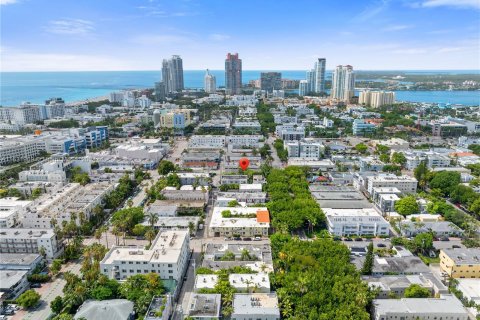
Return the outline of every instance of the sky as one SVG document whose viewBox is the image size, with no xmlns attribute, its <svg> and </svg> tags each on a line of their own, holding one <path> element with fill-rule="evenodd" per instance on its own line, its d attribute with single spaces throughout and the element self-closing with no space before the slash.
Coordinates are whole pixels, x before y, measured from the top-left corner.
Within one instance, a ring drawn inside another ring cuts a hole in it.
<svg viewBox="0 0 480 320">
<path fill-rule="evenodd" d="M 341 64 L 351 64 L 358 70 L 453 70 L 480 69 L 480 0 L 259 0 L 0 0 L 1 35 L 0 40 L 0 71 L 81 71 L 104 70 L 160 70 L 162 59 L 175 54 L 182 55 L 185 70 L 223 69 L 226 52 L 238 52 L 243 61 L 243 70 L 303 70 L 312 68 L 315 58 L 322 57 L 327 58 L 327 70 Z"/>
</svg>

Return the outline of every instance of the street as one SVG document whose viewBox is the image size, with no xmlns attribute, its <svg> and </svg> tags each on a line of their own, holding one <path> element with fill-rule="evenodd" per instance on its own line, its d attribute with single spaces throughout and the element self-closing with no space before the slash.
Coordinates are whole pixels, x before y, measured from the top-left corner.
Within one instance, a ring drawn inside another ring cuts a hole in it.
<svg viewBox="0 0 480 320">
<path fill-rule="evenodd" d="M 51 282 L 43 284 L 41 288 L 33 289 L 41 295 L 39 306 L 34 310 L 29 311 L 23 310 L 17 311 L 15 315 L 10 319 L 14 320 L 44 320 L 48 319 L 51 313 L 50 302 L 57 296 L 63 296 L 63 292 L 62 292 L 66 282 L 63 278 L 62 274 L 60 274 Z M 76 261 L 74 262 L 70 262 L 66 265 L 62 266 L 62 273 L 69 271 L 75 274 L 80 275 L 81 261 Z"/>
<path fill-rule="evenodd" d="M 266 141 L 269 145 L 271 150 L 271 155 L 273 159 L 271 165 L 275 168 L 282 168 L 284 165 L 278 156 L 276 150 L 273 145 L 275 138 L 273 135 L 274 134 L 269 134 L 269 135 Z"/>
</svg>

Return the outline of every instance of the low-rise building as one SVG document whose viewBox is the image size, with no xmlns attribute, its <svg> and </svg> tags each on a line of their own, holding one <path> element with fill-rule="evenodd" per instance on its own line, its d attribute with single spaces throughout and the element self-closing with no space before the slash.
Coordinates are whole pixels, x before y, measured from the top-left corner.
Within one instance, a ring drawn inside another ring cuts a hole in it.
<svg viewBox="0 0 480 320">
<path fill-rule="evenodd" d="M 267 236 L 270 226 L 270 216 L 267 208 L 246 207 L 242 208 L 237 207 L 233 208 L 229 207 L 214 207 L 209 228 L 210 234 L 216 237 L 223 236 L 242 236 L 246 237 L 263 236 Z"/>
<path fill-rule="evenodd" d="M 376 128 L 375 124 L 369 123 L 362 119 L 355 119 L 353 122 L 352 130 L 354 135 L 361 135 L 361 136 L 372 133 L 374 132 Z"/>
<path fill-rule="evenodd" d="M 158 233 L 149 250 L 147 250 L 142 247 L 133 247 L 113 246 L 100 263 L 100 272 L 110 278 L 118 280 L 124 280 L 131 276 L 138 274 L 152 273 L 157 273 L 162 280 L 171 280 L 180 281 L 188 264 L 189 254 L 189 231 L 166 231 Z"/>
<path fill-rule="evenodd" d="M 259 148 L 264 140 L 264 137 L 261 135 L 230 135 L 226 137 L 226 139 L 227 145 L 232 148 Z"/>
<path fill-rule="evenodd" d="M 0 256 L 0 270 L 20 270 L 27 271 L 30 275 L 37 266 L 41 266 L 44 262 L 43 256 L 37 253 L 2 253 Z"/>
<path fill-rule="evenodd" d="M 2 228 L 0 231 L 0 253 L 33 253 L 40 254 L 44 252 L 46 257 L 50 259 L 56 258 L 62 253 L 63 249 L 62 243 L 58 240 L 56 235 L 52 229 L 8 229 Z"/>
<path fill-rule="evenodd" d="M 327 219 L 328 229 L 330 233 L 336 236 L 368 235 L 379 236 L 389 236 L 389 223 L 375 210 L 371 208 L 355 209 L 343 209 L 321 208 L 325 214 Z"/>
<path fill-rule="evenodd" d="M 193 186 L 182 186 L 178 191 L 176 187 L 165 187 L 160 193 L 168 200 L 181 200 L 204 201 L 206 202 L 208 198 L 208 191 L 205 187 L 201 187 L 193 188 Z"/>
<path fill-rule="evenodd" d="M 446 273 L 449 277 L 454 278 L 480 278 L 480 248 L 447 248 L 441 250 L 439 255 L 440 259 L 440 267 L 441 271 Z"/>
<path fill-rule="evenodd" d="M 367 187 L 367 191 L 371 194 L 373 193 L 373 189 L 379 187 L 396 188 L 402 192 L 407 194 L 416 192 L 418 182 L 415 178 L 407 176 L 398 176 L 391 174 L 383 174 L 379 175 L 368 177 Z"/>
<path fill-rule="evenodd" d="M 226 136 L 222 135 L 194 135 L 190 137 L 188 144 L 188 148 L 191 149 L 224 149 L 226 145 Z"/>
<path fill-rule="evenodd" d="M 280 310 L 276 293 L 243 293 L 241 294 L 235 294 L 233 298 L 233 312 L 231 316 L 231 320 L 259 319 L 266 320 L 280 320 Z"/>
<path fill-rule="evenodd" d="M 449 293 L 448 288 L 431 273 L 424 273 L 416 275 L 387 275 L 379 277 L 377 276 L 362 276 L 362 280 L 366 282 L 372 288 L 378 288 L 379 291 L 376 297 L 378 299 L 386 299 L 394 297 L 399 298 L 403 297 L 407 288 L 414 283 L 429 290 L 432 295 Z"/>
<path fill-rule="evenodd" d="M 209 185 L 209 183 L 211 179 L 208 173 L 183 172 L 178 172 L 180 173 L 176 173 L 180 180 L 181 185 L 198 185 L 205 186 Z"/>
<path fill-rule="evenodd" d="M 169 320 L 173 311 L 172 296 L 168 294 L 166 295 L 153 297 L 148 309 L 144 317 L 144 320 Z"/>
<path fill-rule="evenodd" d="M 32 201 L 23 201 L 16 197 L 8 197 L 0 199 L 0 228 L 10 228 L 18 224 L 21 216 L 25 213 L 27 209 L 32 203 Z"/>
<path fill-rule="evenodd" d="M 190 300 L 188 306 L 188 317 L 194 320 L 212 320 L 221 319 L 220 309 L 221 307 L 221 294 L 201 294 L 195 293 L 191 295 Z"/>
<path fill-rule="evenodd" d="M 29 288 L 29 283 L 27 279 L 28 273 L 27 271 L 19 270 L 0 270 L 0 292 L 7 297 L 12 300 L 16 299 L 20 295 Z"/>
<path fill-rule="evenodd" d="M 408 221 L 400 221 L 400 229 L 403 236 L 409 237 L 413 237 L 420 233 L 424 233 L 431 232 L 437 237 L 441 237 L 460 236 L 463 234 L 463 230 L 451 222 L 447 221 L 427 222 L 416 222 L 406 220 Z"/>
<path fill-rule="evenodd" d="M 311 138 L 306 138 L 301 140 L 297 140 L 285 141 L 284 145 L 287 150 L 289 157 L 304 158 L 318 160 L 322 158 L 325 152 L 325 147 L 322 143 L 315 139 Z"/>
<path fill-rule="evenodd" d="M 244 184 L 248 183 L 248 176 L 246 175 L 222 175 L 220 181 L 221 185 L 236 184 Z"/>
<path fill-rule="evenodd" d="M 219 152 L 194 152 L 190 151 L 183 154 L 182 159 L 183 166 L 190 168 L 204 168 L 217 169 L 221 160 L 221 156 Z"/>
<path fill-rule="evenodd" d="M 420 320 L 443 319 L 468 320 L 468 314 L 460 301 L 455 296 L 448 294 L 444 294 L 437 298 L 412 298 L 390 299 L 377 299 L 373 300 L 373 305 L 372 320 L 403 319 Z"/>
<path fill-rule="evenodd" d="M 83 303 L 79 308 L 76 313 L 74 317 L 75 320 L 86 319 L 97 319 L 120 320 L 131 320 L 135 319 L 134 305 L 131 301 L 124 299 L 115 299 L 111 300 L 104 300 L 100 301 L 96 300 L 88 300 Z"/>
<path fill-rule="evenodd" d="M 476 305 L 480 305 L 480 279 L 457 279 L 458 285 L 457 284 L 457 289 L 462 292 L 463 297 L 468 301 L 473 301 Z"/>
<path fill-rule="evenodd" d="M 229 274 L 229 280 L 230 284 L 237 292 L 242 293 L 253 293 L 251 292 L 260 293 L 270 293 L 270 283 L 268 274 L 262 273 L 256 273 L 254 274 Z"/>
<path fill-rule="evenodd" d="M 214 288 L 218 282 L 219 278 L 219 276 L 215 274 L 197 274 L 195 278 L 194 291 L 195 292 L 199 292 L 199 290 L 210 289 L 214 289 Z"/>
</svg>

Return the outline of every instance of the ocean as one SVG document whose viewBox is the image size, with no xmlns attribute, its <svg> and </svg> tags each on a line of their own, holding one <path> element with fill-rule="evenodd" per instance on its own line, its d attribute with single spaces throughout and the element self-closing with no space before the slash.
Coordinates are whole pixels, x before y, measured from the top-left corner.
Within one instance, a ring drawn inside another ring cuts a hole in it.
<svg viewBox="0 0 480 320">
<path fill-rule="evenodd" d="M 152 88 L 155 82 L 161 79 L 161 71 L 100 71 L 96 72 L 0 72 L 0 106 L 16 106 L 22 102 L 43 103 L 47 99 L 53 97 L 61 97 L 67 102 L 77 101 L 100 96 L 104 96 L 115 90 L 142 88 Z M 480 105 L 480 91 L 397 91 L 397 100 L 402 101 L 436 103 L 445 104 Z M 204 70 L 185 70 L 184 75 L 185 88 L 203 88 Z M 300 80 L 305 78 L 305 70 L 282 71 L 282 78 Z M 243 84 L 260 77 L 260 70 L 247 70 L 242 72 Z M 223 70 L 211 70 L 210 72 L 217 77 L 217 86 L 224 86 L 225 79 Z M 417 74 L 448 73 L 469 73 L 473 71 L 408 71 Z M 331 79 L 331 71 L 327 71 L 326 78 Z"/>
</svg>

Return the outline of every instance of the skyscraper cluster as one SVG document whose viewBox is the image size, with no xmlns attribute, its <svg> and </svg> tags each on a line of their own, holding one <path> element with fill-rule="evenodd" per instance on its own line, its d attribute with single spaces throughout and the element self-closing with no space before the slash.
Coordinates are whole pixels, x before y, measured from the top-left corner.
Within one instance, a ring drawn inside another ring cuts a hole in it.
<svg viewBox="0 0 480 320">
<path fill-rule="evenodd" d="M 230 95 L 240 94 L 242 86 L 242 61 L 243 60 L 239 59 L 238 53 L 232 54 L 228 52 L 225 62 L 225 73 L 226 89 L 226 93 Z"/>
<path fill-rule="evenodd" d="M 332 83 L 331 98 L 347 102 L 347 104 L 354 95 L 354 89 L 355 77 L 352 65 L 344 65 L 346 66 L 338 65 L 334 71 L 332 77 Z"/>
<path fill-rule="evenodd" d="M 156 100 L 159 101 L 164 100 L 166 96 L 174 93 L 179 92 L 184 89 L 183 61 L 179 55 L 173 55 L 171 59 L 164 59 L 162 62 L 162 82 L 155 82 L 155 92 Z"/>
<path fill-rule="evenodd" d="M 303 90 L 300 90 L 300 95 L 302 96 L 306 95 L 310 93 L 325 93 L 325 78 L 326 58 L 318 58 L 314 65 L 313 69 L 306 72 L 306 79 L 301 85 Z"/>
<path fill-rule="evenodd" d="M 390 91 L 375 91 L 365 90 L 360 92 L 359 99 L 359 103 L 362 104 L 373 107 L 374 108 L 378 108 L 384 105 L 394 104 L 395 100 L 395 93 Z"/>
<path fill-rule="evenodd" d="M 204 78 L 204 89 L 206 93 L 215 93 L 216 91 L 216 77 L 210 73 L 208 69 L 207 68 Z"/>
</svg>

